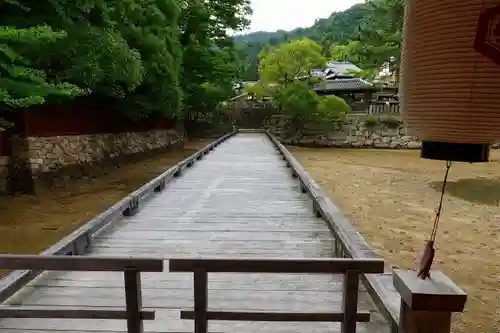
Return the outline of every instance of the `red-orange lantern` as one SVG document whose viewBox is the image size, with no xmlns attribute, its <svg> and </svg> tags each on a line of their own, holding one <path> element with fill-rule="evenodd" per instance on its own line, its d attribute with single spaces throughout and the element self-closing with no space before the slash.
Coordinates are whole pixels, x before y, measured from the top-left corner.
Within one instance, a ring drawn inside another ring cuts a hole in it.
<svg viewBox="0 0 500 333">
<path fill-rule="evenodd" d="M 500 4 L 498 0 L 407 0 L 401 67 L 400 99 L 402 115 L 411 133 L 422 140 L 422 157 L 427 158 L 454 161 L 479 162 L 488 161 L 489 145 L 500 140 Z"/>
</svg>

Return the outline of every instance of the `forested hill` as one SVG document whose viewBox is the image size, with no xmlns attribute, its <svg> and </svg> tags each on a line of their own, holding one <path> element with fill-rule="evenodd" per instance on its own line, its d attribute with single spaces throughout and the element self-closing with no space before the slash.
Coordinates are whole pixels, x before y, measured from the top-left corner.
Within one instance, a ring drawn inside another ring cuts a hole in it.
<svg viewBox="0 0 500 333">
<path fill-rule="evenodd" d="M 319 43 L 328 52 L 332 45 L 346 43 L 355 37 L 361 23 L 369 17 L 372 13 L 370 6 L 365 3 L 357 4 L 342 12 L 334 12 L 327 18 L 317 20 L 315 24 L 307 28 L 301 28 L 290 31 L 279 30 L 275 32 L 256 32 L 244 35 L 239 35 L 234 38 L 235 42 L 240 48 L 240 56 L 246 67 L 243 79 L 251 81 L 257 79 L 258 54 L 266 44 L 275 45 L 287 40 L 302 37 L 308 37 Z"/>
</svg>

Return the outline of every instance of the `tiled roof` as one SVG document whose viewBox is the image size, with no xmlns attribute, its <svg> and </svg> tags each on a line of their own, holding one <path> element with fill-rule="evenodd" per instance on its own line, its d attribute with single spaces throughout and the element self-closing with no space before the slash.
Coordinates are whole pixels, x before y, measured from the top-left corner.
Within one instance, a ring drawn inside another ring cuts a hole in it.
<svg viewBox="0 0 500 333">
<path fill-rule="evenodd" d="M 334 69 L 336 73 L 346 74 L 350 71 L 361 71 L 361 69 L 355 65 L 349 62 L 337 62 L 331 61 L 327 63 L 327 69 Z"/>
<path fill-rule="evenodd" d="M 351 78 L 347 79 L 341 79 L 331 80 L 325 81 L 321 83 L 314 88 L 315 91 L 338 91 L 361 90 L 367 90 L 373 88 L 373 85 L 367 81 L 359 78 Z"/>
<path fill-rule="evenodd" d="M 339 76 L 354 76 L 352 72 L 358 72 L 362 70 L 355 65 L 349 62 L 328 62 L 326 68 L 320 69 L 311 69 L 311 75 L 313 76 L 320 77 L 324 77 L 331 78 Z"/>
</svg>

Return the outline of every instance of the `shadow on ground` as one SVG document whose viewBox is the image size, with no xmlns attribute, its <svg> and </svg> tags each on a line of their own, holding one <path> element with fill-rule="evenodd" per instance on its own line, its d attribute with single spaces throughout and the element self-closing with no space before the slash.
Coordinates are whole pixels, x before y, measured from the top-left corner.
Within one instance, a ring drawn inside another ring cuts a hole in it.
<svg viewBox="0 0 500 333">
<path fill-rule="evenodd" d="M 494 206 L 498 206 L 500 203 L 500 179 L 478 178 L 475 179 L 462 179 L 455 181 L 448 181 L 446 185 L 446 193 L 454 197 L 462 199 L 473 203 Z M 440 193 L 442 189 L 442 181 L 429 182 L 429 186 Z"/>
</svg>

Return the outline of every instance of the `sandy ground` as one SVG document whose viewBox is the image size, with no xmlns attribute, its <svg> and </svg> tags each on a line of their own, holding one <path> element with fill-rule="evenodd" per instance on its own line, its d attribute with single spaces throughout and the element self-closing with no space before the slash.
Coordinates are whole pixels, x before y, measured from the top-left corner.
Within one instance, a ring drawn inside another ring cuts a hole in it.
<svg viewBox="0 0 500 333">
<path fill-rule="evenodd" d="M 315 149 L 288 147 L 330 197 L 353 222 L 365 238 L 380 254 L 392 264 L 404 268 L 415 268 L 417 258 L 430 234 L 439 198 L 439 193 L 445 170 L 445 162 L 419 159 L 419 151 Z M 483 164 L 456 163 L 451 166 L 440 225 L 437 237 L 435 264 L 432 269 L 440 269 L 469 294 L 465 313 L 454 317 L 453 332 L 468 333 L 500 333 L 500 152 L 495 150 L 492 154 L 492 162 Z"/>
<path fill-rule="evenodd" d="M 36 196 L 0 197 L 0 253 L 12 253 L 27 254 L 38 253 L 54 243 L 109 207 L 145 183 L 175 164 L 208 144 L 212 140 L 193 140 L 186 143 L 184 149 L 164 153 L 156 157 L 124 165 L 117 169 L 112 170 L 106 175 L 93 179 L 84 179 L 76 181 L 70 186 L 40 191 Z"/>
</svg>

